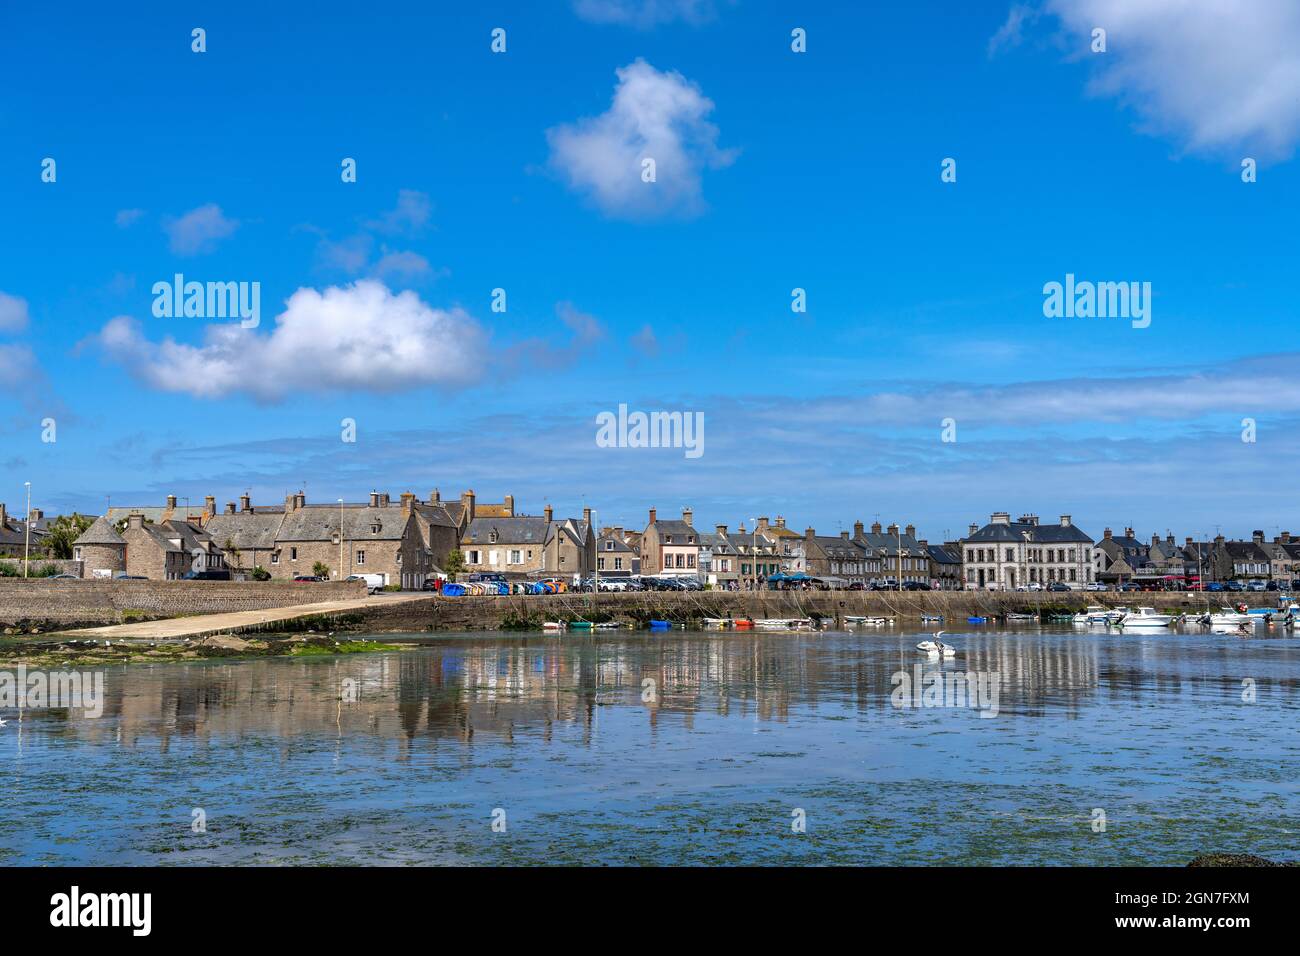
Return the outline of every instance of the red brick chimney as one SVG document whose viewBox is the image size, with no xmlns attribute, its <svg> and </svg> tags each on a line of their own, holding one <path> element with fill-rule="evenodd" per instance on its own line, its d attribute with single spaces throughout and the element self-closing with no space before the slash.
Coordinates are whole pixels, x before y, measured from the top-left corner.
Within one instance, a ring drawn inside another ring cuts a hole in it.
<svg viewBox="0 0 1300 956">
<path fill-rule="evenodd" d="M 546 522 L 551 523 L 553 520 L 553 508 L 548 503 L 544 508 L 544 518 Z"/>
<path fill-rule="evenodd" d="M 656 509 L 652 508 L 649 511 L 649 520 L 648 524 L 653 525 L 656 521 Z"/>
</svg>

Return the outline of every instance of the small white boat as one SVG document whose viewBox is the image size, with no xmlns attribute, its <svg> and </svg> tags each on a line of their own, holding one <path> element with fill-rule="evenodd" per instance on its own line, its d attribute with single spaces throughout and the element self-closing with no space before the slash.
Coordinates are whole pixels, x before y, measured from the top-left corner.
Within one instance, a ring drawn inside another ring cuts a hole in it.
<svg viewBox="0 0 1300 956">
<path fill-rule="evenodd" d="M 706 627 L 715 627 L 724 628 L 731 625 L 733 619 L 727 618 L 704 617 L 703 622 Z"/>
<path fill-rule="evenodd" d="M 934 635 L 933 639 L 921 642 L 916 645 L 917 649 L 932 656 L 937 657 L 949 658 L 955 656 L 956 650 L 953 646 L 945 644 L 939 640 L 943 632 L 941 631 Z"/>
<path fill-rule="evenodd" d="M 881 626 L 894 623 L 892 618 L 864 616 L 845 616 L 845 622 L 850 625 L 869 626 Z"/>
<path fill-rule="evenodd" d="M 1074 615 L 1072 619 L 1073 624 L 1095 626 L 1105 626 L 1112 622 L 1112 612 L 1103 606 L 1091 605 L 1081 612 Z"/>
<path fill-rule="evenodd" d="M 1038 615 L 1029 613 L 1014 612 L 1016 613 L 1006 613 L 1006 620 L 1009 622 L 1029 622 L 1038 621 Z"/>
<path fill-rule="evenodd" d="M 1216 612 L 1211 612 L 1204 614 L 1198 619 L 1199 623 L 1220 627 L 1229 626 L 1234 627 L 1242 625 L 1254 625 L 1256 618 L 1241 610 L 1229 608 L 1221 608 Z"/>
<path fill-rule="evenodd" d="M 942 615 L 923 614 L 920 621 L 924 624 L 942 624 L 944 620 Z"/>
<path fill-rule="evenodd" d="M 1160 614 L 1152 607 L 1138 607 L 1137 609 L 1126 614 L 1118 621 L 1118 626 L 1125 629 L 1134 628 L 1168 628 L 1173 622 L 1173 616 Z"/>
<path fill-rule="evenodd" d="M 543 623 L 543 631 L 557 631 L 566 629 L 566 624 L 562 621 L 547 621 Z"/>
<path fill-rule="evenodd" d="M 789 630 L 811 628 L 813 621 L 809 618 L 794 618 L 790 619 L 753 619 L 754 626 L 766 630 Z"/>
</svg>

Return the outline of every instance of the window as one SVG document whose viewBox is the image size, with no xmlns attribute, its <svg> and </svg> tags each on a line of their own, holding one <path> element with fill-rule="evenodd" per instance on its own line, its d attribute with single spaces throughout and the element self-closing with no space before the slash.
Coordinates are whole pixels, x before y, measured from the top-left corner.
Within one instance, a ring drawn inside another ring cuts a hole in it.
<svg viewBox="0 0 1300 956">
<path fill-rule="evenodd" d="M 614 550 L 614 542 L 610 539 L 606 544 L 605 550 L 610 551 Z"/>
<path fill-rule="evenodd" d="M 597 570 L 605 570 L 605 559 L 602 557 L 598 557 L 597 566 Z"/>
<path fill-rule="evenodd" d="M 508 556 L 508 563 L 513 564 L 522 564 L 522 552 L 517 549 L 509 551 Z"/>
<path fill-rule="evenodd" d="M 623 570 L 623 560 L 620 556 L 614 559 L 614 570 Z"/>
<path fill-rule="evenodd" d="M 74 547 L 74 560 L 81 560 L 82 556 L 82 551 L 81 547 Z"/>
<path fill-rule="evenodd" d="M 494 566 L 498 565 L 498 551 L 494 549 L 488 553 L 489 561 L 489 565 Z"/>
<path fill-rule="evenodd" d="M 664 544 L 666 545 L 672 543 L 672 535 L 664 535 Z"/>
<path fill-rule="evenodd" d="M 297 547 L 291 547 L 291 552 L 290 556 L 292 562 L 297 560 Z"/>
<path fill-rule="evenodd" d="M 687 555 L 687 568 L 695 568 L 696 557 L 694 553 Z"/>
<path fill-rule="evenodd" d="M 356 565 L 365 565 L 365 556 L 366 552 L 360 549 L 356 551 Z"/>
<path fill-rule="evenodd" d="M 471 550 L 467 552 L 467 562 L 471 564 L 477 564 L 481 563 L 481 558 L 479 550 Z"/>
<path fill-rule="evenodd" d="M 1008 562 L 1015 562 L 1014 550 L 1009 548 L 1006 551 L 1006 556 L 1005 560 Z"/>
<path fill-rule="evenodd" d="M 271 555 L 271 563 L 274 565 L 278 565 L 280 562 L 280 551 L 273 551 Z"/>
</svg>

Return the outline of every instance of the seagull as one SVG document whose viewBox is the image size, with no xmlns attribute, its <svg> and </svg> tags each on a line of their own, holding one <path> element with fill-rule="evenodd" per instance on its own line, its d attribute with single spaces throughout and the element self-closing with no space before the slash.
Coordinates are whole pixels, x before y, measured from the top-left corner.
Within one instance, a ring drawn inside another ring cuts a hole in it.
<svg viewBox="0 0 1300 956">
<path fill-rule="evenodd" d="M 0 717 L 0 727 L 3 727 L 9 722 Z"/>
</svg>

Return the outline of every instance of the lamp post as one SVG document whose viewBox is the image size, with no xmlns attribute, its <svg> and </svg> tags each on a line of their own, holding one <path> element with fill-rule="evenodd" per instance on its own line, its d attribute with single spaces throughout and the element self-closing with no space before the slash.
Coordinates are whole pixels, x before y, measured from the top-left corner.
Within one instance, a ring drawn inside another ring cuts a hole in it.
<svg viewBox="0 0 1300 956">
<path fill-rule="evenodd" d="M 750 519 L 752 524 L 751 537 L 751 566 L 754 582 L 754 591 L 758 593 L 759 587 L 757 561 L 757 518 L 755 517 Z"/>
<path fill-rule="evenodd" d="M 592 603 L 594 608 L 599 591 L 599 562 L 600 558 L 599 545 L 599 538 L 596 530 L 598 527 L 598 515 L 596 509 L 592 509 L 589 529 L 593 537 L 596 553 L 593 562 L 594 581 L 593 588 L 593 596 Z M 584 537 L 583 547 L 585 552 L 585 539 Z"/>
<path fill-rule="evenodd" d="M 31 482 L 25 482 L 27 505 L 25 520 L 24 570 L 24 578 L 28 578 L 31 523 Z"/>
<path fill-rule="evenodd" d="M 340 507 L 339 549 L 339 579 L 342 580 L 342 573 L 344 566 L 344 500 L 341 496 L 338 500 Z"/>
</svg>

